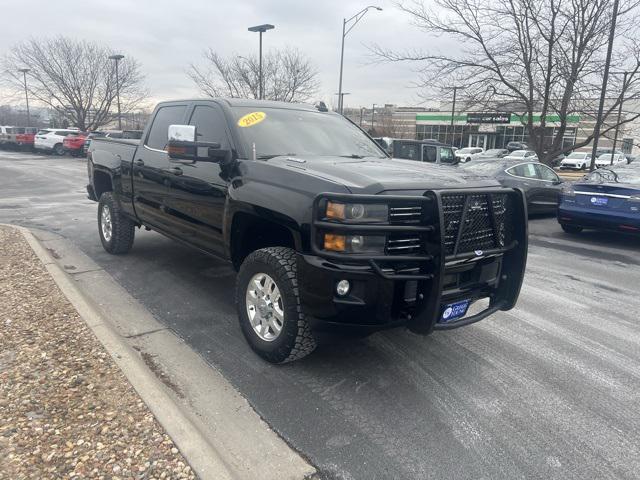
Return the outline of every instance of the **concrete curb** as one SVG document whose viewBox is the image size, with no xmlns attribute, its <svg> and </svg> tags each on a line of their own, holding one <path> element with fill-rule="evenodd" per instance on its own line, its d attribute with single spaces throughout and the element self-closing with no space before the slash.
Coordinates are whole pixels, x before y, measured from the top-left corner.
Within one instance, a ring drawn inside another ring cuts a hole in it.
<svg viewBox="0 0 640 480">
<path fill-rule="evenodd" d="M 41 230 L 32 231 L 15 225 L 4 225 L 20 231 L 61 290 L 109 353 L 151 411 L 173 440 L 195 473 L 202 479 L 273 480 L 295 480 L 315 478 L 316 470 L 271 429 L 227 380 L 169 328 L 160 322 L 95 262 L 72 243 L 57 234 Z M 269 462 L 265 463 L 259 458 L 269 458 Z"/>
<path fill-rule="evenodd" d="M 231 473 L 223 460 L 181 409 L 166 392 L 162 384 L 148 368 L 140 357 L 113 329 L 110 324 L 74 284 L 65 271 L 61 269 L 30 231 L 26 228 L 7 225 L 20 231 L 58 286 L 114 360 L 143 400 L 175 443 L 196 474 L 203 479 L 232 479 L 237 478 Z"/>
</svg>

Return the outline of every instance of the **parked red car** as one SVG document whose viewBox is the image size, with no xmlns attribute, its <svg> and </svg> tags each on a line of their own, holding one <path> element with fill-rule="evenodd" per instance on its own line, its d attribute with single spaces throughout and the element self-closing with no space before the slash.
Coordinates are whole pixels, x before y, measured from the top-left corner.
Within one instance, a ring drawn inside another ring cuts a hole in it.
<svg viewBox="0 0 640 480">
<path fill-rule="evenodd" d="M 89 133 L 83 132 L 79 132 L 76 134 L 71 134 L 65 137 L 63 141 L 63 147 L 65 152 L 73 156 L 84 156 L 84 144 L 87 137 Z"/>
<path fill-rule="evenodd" d="M 37 128 L 31 127 L 27 127 L 23 128 L 16 128 L 15 140 L 15 144 L 20 148 L 28 149 L 32 149 L 34 145 L 34 141 L 37 130 Z"/>
</svg>

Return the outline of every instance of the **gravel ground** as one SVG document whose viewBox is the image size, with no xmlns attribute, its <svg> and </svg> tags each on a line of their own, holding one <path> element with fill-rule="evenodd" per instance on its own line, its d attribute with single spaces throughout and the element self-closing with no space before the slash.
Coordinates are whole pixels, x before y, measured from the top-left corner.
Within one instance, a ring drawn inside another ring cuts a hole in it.
<svg viewBox="0 0 640 480">
<path fill-rule="evenodd" d="M 107 353 L 57 287 L 19 232 L 5 227 L 0 227 L 0 479 L 90 478 L 109 479 L 127 478 L 150 479 L 196 478 L 194 474 L 171 440 Z"/>
</svg>

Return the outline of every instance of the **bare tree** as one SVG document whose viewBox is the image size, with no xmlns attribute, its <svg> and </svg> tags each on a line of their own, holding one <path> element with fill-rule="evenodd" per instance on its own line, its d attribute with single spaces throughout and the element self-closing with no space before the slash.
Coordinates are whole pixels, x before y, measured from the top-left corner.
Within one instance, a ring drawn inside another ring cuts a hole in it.
<svg viewBox="0 0 640 480">
<path fill-rule="evenodd" d="M 201 67 L 191 63 L 188 74 L 204 94 L 214 97 L 251 98 L 259 98 L 259 60 L 257 56 L 244 57 L 236 55 L 226 58 L 216 53 L 212 48 L 203 53 L 204 63 Z M 290 102 L 308 101 L 318 90 L 317 71 L 310 61 L 298 49 L 289 48 L 281 50 L 272 51 L 263 56 L 263 71 L 264 95 L 266 99 Z"/>
<path fill-rule="evenodd" d="M 142 85 L 143 79 L 138 62 L 129 56 L 120 61 L 117 80 L 114 62 L 107 57 L 115 53 L 110 49 L 92 42 L 74 40 L 63 36 L 50 39 L 32 39 L 16 45 L 2 58 L 5 81 L 16 90 L 24 89 L 22 74 L 17 71 L 25 67 L 30 69 L 27 75 L 27 81 L 29 96 L 69 119 L 70 123 L 82 130 L 94 130 L 113 121 L 118 81 L 122 113 L 128 113 L 138 107 L 148 94 Z"/>
<path fill-rule="evenodd" d="M 547 162 L 558 155 L 588 144 L 593 140 L 593 132 L 583 132 L 584 137 L 574 145 L 567 145 L 563 142 L 570 118 L 575 115 L 596 120 L 595 106 L 601 90 L 605 51 L 612 19 L 612 0 L 434 0 L 432 8 L 417 0 L 409 3 L 399 3 L 398 7 L 410 16 L 414 24 L 429 34 L 449 37 L 459 42 L 458 48 L 449 48 L 446 52 L 426 51 L 393 52 L 378 46 L 372 46 L 373 53 L 381 60 L 421 62 L 421 86 L 445 90 L 452 85 L 463 86 L 464 104 L 509 111 L 520 115 L 521 123 L 526 127 L 530 143 L 542 160 Z M 622 98 L 626 101 L 640 98 L 638 73 L 640 69 L 640 49 L 631 34 L 635 28 L 637 0 L 622 0 L 616 31 L 616 53 L 611 70 L 629 71 L 626 82 L 622 83 L 622 76 L 611 77 L 607 92 L 611 92 L 603 116 L 602 135 L 606 135 L 619 127 L 615 114 Z M 640 114 L 623 117 L 620 124 L 635 120 Z"/>
</svg>

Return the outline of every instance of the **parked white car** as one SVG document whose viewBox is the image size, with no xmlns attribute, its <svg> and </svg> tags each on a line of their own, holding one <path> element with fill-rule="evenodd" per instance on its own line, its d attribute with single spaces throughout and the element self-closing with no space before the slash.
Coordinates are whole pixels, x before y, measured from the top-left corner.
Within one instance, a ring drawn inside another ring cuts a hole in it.
<svg viewBox="0 0 640 480">
<path fill-rule="evenodd" d="M 537 154 L 531 150 L 515 150 L 505 157 L 504 159 L 512 160 L 516 160 L 537 161 L 538 159 Z"/>
<path fill-rule="evenodd" d="M 58 129 L 48 128 L 39 130 L 36 135 L 34 141 L 34 149 L 52 152 L 58 155 L 63 155 L 64 153 L 63 141 L 65 137 L 71 134 L 77 134 L 79 129 Z"/>
<path fill-rule="evenodd" d="M 457 159 L 461 162 L 467 162 L 475 158 L 480 154 L 484 152 L 484 148 L 474 147 L 466 147 L 455 151 L 454 154 Z"/>
<path fill-rule="evenodd" d="M 572 152 L 560 162 L 560 169 L 573 169 L 584 170 L 590 167 L 591 160 L 592 157 L 590 153 L 584 152 Z"/>
<path fill-rule="evenodd" d="M 607 153 L 599 156 L 596 160 L 595 164 L 598 168 L 602 167 L 606 167 L 611 165 L 615 165 L 623 163 L 627 163 L 627 160 L 624 154 L 613 154 L 613 164 L 612 161 L 612 153 Z"/>
</svg>

